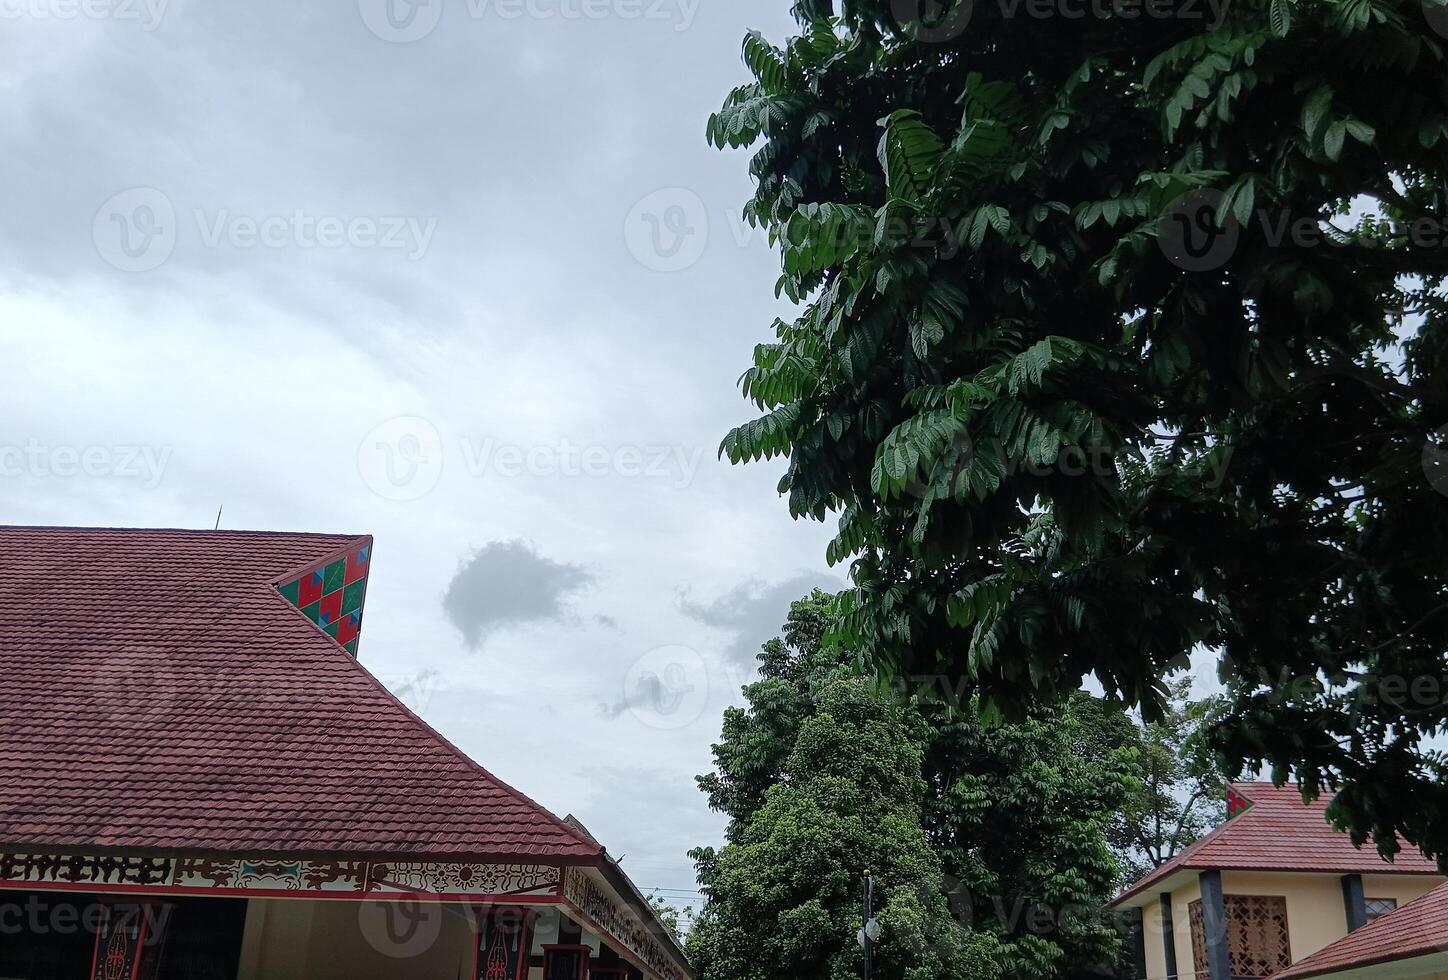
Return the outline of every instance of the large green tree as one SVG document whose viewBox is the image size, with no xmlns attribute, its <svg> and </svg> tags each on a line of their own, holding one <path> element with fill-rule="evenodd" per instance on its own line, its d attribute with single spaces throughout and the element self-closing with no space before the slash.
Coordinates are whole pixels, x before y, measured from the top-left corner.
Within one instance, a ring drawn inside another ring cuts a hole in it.
<svg viewBox="0 0 1448 980">
<path fill-rule="evenodd" d="M 1163 716 L 1151 721 L 1130 717 L 1106 702 L 1078 700 L 1075 713 L 1082 718 L 1083 728 L 1101 747 L 1130 749 L 1137 767 L 1135 784 L 1120 802 L 1108 828 L 1108 840 L 1121 865 L 1124 885 L 1166 862 L 1226 818 L 1226 784 L 1207 741 L 1209 728 L 1222 706 L 1221 697 L 1191 698 L 1192 678 L 1188 675 L 1170 680 Z"/>
<path fill-rule="evenodd" d="M 1067 707 L 1012 725 L 987 727 L 969 704 L 954 712 L 909 693 L 860 680 L 854 664 L 821 642 L 835 612 L 835 600 L 819 593 L 793 605 L 783 636 L 764 645 L 759 680 L 745 688 L 747 707 L 727 710 L 714 772 L 699 778 L 712 806 L 730 816 L 725 847 L 695 852 L 709 901 L 689 937 L 705 980 L 787 976 L 800 979 L 852 976 L 858 969 L 859 883 L 864 869 L 873 871 L 885 929 L 875 975 L 883 977 L 1056 977 L 1111 965 L 1118 953 L 1117 934 L 1099 910 L 1117 880 L 1117 865 L 1105 837 L 1114 807 L 1134 786 L 1133 755 L 1092 734 L 1092 715 Z"/>
<path fill-rule="evenodd" d="M 801 306 L 756 352 L 742 389 L 765 414 L 731 432 L 722 448 L 733 461 L 787 456 L 782 488 L 794 516 L 839 520 L 828 560 L 849 563 L 854 587 L 839 639 L 884 674 L 911 679 L 941 676 L 992 716 L 1063 701 L 1092 672 L 1111 693 L 1159 713 L 1167 674 L 1200 647 L 1219 654 L 1230 706 L 1213 737 L 1230 771 L 1269 763 L 1275 775 L 1337 792 L 1333 816 L 1389 853 L 1402 838 L 1448 856 L 1448 777 L 1425 741 L 1448 721 L 1443 679 L 1448 642 L 1448 478 L 1441 449 L 1448 424 L 1448 249 L 1442 247 L 1448 183 L 1448 11 L 1433 0 L 1237 0 L 1216 11 L 1198 0 L 1089 5 L 1032 0 L 796 0 L 799 33 L 778 47 L 750 34 L 743 57 L 754 79 L 731 92 L 707 129 L 718 147 L 754 147 L 748 219 L 767 228 L 783 255 L 779 290 Z"/>
</svg>

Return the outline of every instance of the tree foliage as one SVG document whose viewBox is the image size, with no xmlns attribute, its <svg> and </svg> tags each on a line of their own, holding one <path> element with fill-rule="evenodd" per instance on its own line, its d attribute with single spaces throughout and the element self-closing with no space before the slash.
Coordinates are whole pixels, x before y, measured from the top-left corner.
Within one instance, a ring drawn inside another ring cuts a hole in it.
<svg viewBox="0 0 1448 980">
<path fill-rule="evenodd" d="M 651 893 L 648 897 L 650 908 L 658 919 L 669 931 L 675 939 L 681 941 L 686 935 L 692 919 L 692 911 L 685 905 L 675 905 L 659 894 Z"/>
<path fill-rule="evenodd" d="M 1185 676 L 1169 682 L 1167 704 L 1162 719 L 1147 722 L 1131 718 L 1103 702 L 1079 704 L 1077 714 L 1086 714 L 1086 727 L 1102 745 L 1130 749 L 1137 765 L 1136 782 L 1119 803 L 1108 829 L 1108 839 L 1123 871 L 1122 884 L 1128 884 L 1167 861 L 1226 818 L 1226 784 L 1207 741 L 1208 729 L 1222 706 L 1221 697 L 1190 699 L 1191 677 Z"/>
<path fill-rule="evenodd" d="M 727 710 L 714 771 L 698 779 L 712 806 L 730 817 L 724 848 L 694 851 L 708 902 L 690 934 L 690 949 L 706 980 L 788 976 L 799 979 L 855 976 L 859 970 L 860 875 L 872 871 L 884 934 L 877 950 L 875 974 L 881 977 L 1056 977 L 1115 962 L 1117 934 L 1099 911 L 1117 878 L 1117 865 L 1105 839 L 1112 806 L 1134 787 L 1130 753 L 1087 736 L 1087 725 L 1072 709 L 1052 711 L 1021 724 L 989 728 L 969 708 L 956 712 L 859 679 L 852 663 L 822 644 L 836 601 L 818 593 L 793 605 L 783 636 L 766 644 L 760 656 L 761 678 L 744 689 L 748 707 Z"/>
<path fill-rule="evenodd" d="M 990 718 L 1068 699 L 1086 673 L 1153 717 L 1163 709 L 1166 676 L 1202 645 L 1219 653 L 1231 703 L 1213 736 L 1230 770 L 1270 763 L 1275 776 L 1338 791 L 1332 814 L 1389 853 L 1401 837 L 1448 856 L 1448 786 L 1442 759 L 1423 745 L 1448 719 L 1443 689 L 1448 638 L 1448 503 L 1441 445 L 1448 430 L 1448 304 L 1442 291 L 1448 248 L 1426 246 L 1424 232 L 1445 227 L 1448 73 L 1438 0 L 1234 0 L 1220 24 L 1186 17 L 1033 16 L 1018 2 L 977 2 L 927 24 L 908 16 L 933 4 L 880 0 L 796 0 L 799 32 L 778 48 L 751 33 L 742 51 L 753 80 L 731 92 L 706 129 L 718 148 L 755 147 L 749 166 L 758 186 L 745 218 L 766 228 L 783 259 L 778 291 L 800 305 L 755 352 L 741 389 L 763 414 L 730 432 L 721 449 L 733 461 L 787 457 L 781 488 L 795 516 L 839 521 L 827 559 L 849 565 L 853 583 L 838 640 L 884 675 L 956 677 Z"/>
</svg>

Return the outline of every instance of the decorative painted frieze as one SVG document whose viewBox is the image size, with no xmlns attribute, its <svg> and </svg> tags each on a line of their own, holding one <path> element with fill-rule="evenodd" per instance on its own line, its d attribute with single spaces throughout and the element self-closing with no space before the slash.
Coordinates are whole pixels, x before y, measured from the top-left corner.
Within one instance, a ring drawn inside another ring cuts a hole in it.
<svg viewBox="0 0 1448 980">
<path fill-rule="evenodd" d="M 546 866 L 477 864 L 374 863 L 371 867 L 371 888 L 443 893 L 520 894 L 540 891 L 555 893 L 560 877 L 560 868 Z"/>
<path fill-rule="evenodd" d="M 174 884 L 181 887 L 275 890 L 315 892 L 364 892 L 367 879 L 367 862 L 321 861 L 178 859 Z"/>
<path fill-rule="evenodd" d="M 71 856 L 0 853 L 0 885 L 41 883 L 83 886 L 129 886 L 192 891 L 290 892 L 332 896 L 373 894 L 380 892 L 478 896 L 517 896 L 532 893 L 555 895 L 562 871 L 554 866 L 404 862 L 320 861 L 296 860 Z"/>
<path fill-rule="evenodd" d="M 171 883 L 175 862 L 165 858 L 14 854 L 0 853 L 0 881 L 79 884 L 120 885 L 167 885 Z"/>
<path fill-rule="evenodd" d="M 564 875 L 564 897 L 618 944 L 631 952 L 646 964 L 653 973 L 665 980 L 686 980 L 684 972 L 659 937 L 652 923 L 642 918 L 630 906 L 614 902 L 583 868 L 569 866 Z"/>
</svg>

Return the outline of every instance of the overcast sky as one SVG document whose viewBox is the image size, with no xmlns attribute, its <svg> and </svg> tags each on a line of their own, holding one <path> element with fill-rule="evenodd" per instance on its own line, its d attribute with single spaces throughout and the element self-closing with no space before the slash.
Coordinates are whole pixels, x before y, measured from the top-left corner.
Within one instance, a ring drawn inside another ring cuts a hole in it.
<svg viewBox="0 0 1448 980">
<path fill-rule="evenodd" d="M 576 813 L 645 887 L 693 888 L 687 847 L 717 842 L 722 826 L 693 784 L 760 643 L 781 624 L 790 599 L 838 578 L 822 562 L 827 529 L 792 522 L 775 492 L 779 466 L 730 467 L 715 458 L 721 435 L 749 414 L 735 383 L 775 314 L 776 257 L 736 217 L 750 192 L 745 155 L 716 153 L 703 143 L 705 117 L 745 75 L 737 51 L 747 28 L 781 39 L 789 25 L 786 0 L 258 0 L 0 0 L 0 357 L 12 372 L 0 391 L 0 481 L 4 523 L 210 527 L 223 503 L 222 527 L 373 533 L 376 545 L 360 659 L 467 753 L 559 813 Z"/>
</svg>

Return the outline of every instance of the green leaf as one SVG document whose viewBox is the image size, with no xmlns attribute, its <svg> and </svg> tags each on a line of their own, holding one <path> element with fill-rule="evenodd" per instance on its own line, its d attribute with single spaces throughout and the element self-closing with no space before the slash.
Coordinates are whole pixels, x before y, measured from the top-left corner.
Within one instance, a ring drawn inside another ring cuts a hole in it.
<svg viewBox="0 0 1448 980">
<path fill-rule="evenodd" d="M 1292 8 L 1291 0 L 1271 0 L 1269 19 L 1272 31 L 1278 38 L 1285 38 L 1290 31 Z"/>
<path fill-rule="evenodd" d="M 1357 141 L 1366 145 L 1371 145 L 1375 139 L 1376 131 L 1371 125 L 1356 119 L 1350 119 L 1345 122 L 1347 132 Z"/>
<path fill-rule="evenodd" d="M 879 122 L 885 130 L 879 142 L 878 159 L 885 174 L 887 190 L 892 198 L 909 202 L 919 202 L 928 192 L 933 182 L 934 170 L 944 149 L 937 135 L 921 121 L 921 113 L 911 110 L 899 110 Z"/>
<path fill-rule="evenodd" d="M 1325 120 L 1333 98 L 1332 90 L 1324 85 L 1317 88 L 1304 102 L 1302 113 L 1302 129 L 1312 143 L 1317 141 L 1319 129 Z"/>
</svg>

